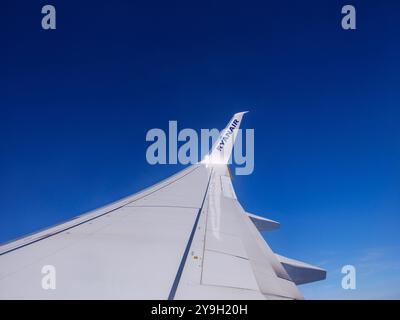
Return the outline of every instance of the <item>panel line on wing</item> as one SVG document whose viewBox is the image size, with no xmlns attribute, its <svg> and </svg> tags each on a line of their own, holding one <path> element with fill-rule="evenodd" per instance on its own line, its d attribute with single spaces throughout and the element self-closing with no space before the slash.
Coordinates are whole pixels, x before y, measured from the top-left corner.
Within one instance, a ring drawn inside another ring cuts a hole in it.
<svg viewBox="0 0 400 320">
<path fill-rule="evenodd" d="M 208 192 L 211 179 L 211 178 L 213 174 L 213 170 L 212 168 L 210 174 L 209 178 L 202 203 L 197 214 L 192 230 L 190 235 L 183 255 L 173 283 L 170 292 L 168 296 L 168 300 L 173 300 L 175 296 L 178 287 L 183 271 L 188 255 L 194 236 L 199 220 Z"/>
<path fill-rule="evenodd" d="M 239 255 L 238 255 L 227 252 L 222 251 L 213 249 L 205 249 L 205 251 L 213 252 L 221 254 L 235 257 L 246 260 L 248 260 L 250 259 Z"/>
<path fill-rule="evenodd" d="M 199 207 L 186 206 L 172 205 L 127 205 L 124 207 L 133 208 L 166 208 L 164 207 L 171 208 L 175 208 L 192 209 L 199 209 Z"/>
</svg>

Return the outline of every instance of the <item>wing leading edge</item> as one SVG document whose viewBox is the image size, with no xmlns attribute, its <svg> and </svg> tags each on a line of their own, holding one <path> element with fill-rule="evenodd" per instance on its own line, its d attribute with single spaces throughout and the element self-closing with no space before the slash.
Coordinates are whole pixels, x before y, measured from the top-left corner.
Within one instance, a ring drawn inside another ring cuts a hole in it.
<svg viewBox="0 0 400 320">
<path fill-rule="evenodd" d="M 244 112 L 233 116 L 206 159 L 143 191 L 59 225 L 0 247 L 0 299 L 303 299 L 296 285 L 326 278 L 326 272 L 319 268 L 275 254 L 259 232 L 276 229 L 280 223 L 245 212 L 237 199 L 227 165 Z M 46 290 L 43 285 L 43 266 L 54 266 L 56 278 L 56 290 Z"/>
</svg>

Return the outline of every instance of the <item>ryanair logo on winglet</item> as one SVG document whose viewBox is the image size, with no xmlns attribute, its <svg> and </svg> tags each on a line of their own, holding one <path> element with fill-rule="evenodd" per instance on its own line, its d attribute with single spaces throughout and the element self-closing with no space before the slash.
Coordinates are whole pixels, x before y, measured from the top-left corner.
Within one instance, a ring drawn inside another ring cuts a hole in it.
<svg viewBox="0 0 400 320">
<path fill-rule="evenodd" d="M 223 151 L 225 144 L 229 139 L 233 133 L 234 130 L 237 126 L 239 122 L 237 119 L 234 119 L 229 127 L 227 131 L 222 138 L 216 150 Z"/>
</svg>

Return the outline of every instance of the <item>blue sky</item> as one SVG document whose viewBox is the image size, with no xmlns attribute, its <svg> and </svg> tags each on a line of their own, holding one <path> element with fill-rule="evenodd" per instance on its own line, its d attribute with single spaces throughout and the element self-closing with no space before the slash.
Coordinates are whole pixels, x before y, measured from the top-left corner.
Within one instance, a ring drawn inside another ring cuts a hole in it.
<svg viewBox="0 0 400 320">
<path fill-rule="evenodd" d="M 390 298 L 400 298 L 400 216 L 400 140 L 399 23 L 400 3 L 393 1 L 352 1 L 357 10 L 357 31 L 345 31 L 340 28 L 341 8 L 348 1 L 259 1 L 145 1 L 31 1 L 2 2 L 1 12 L 0 143 L 0 243 L 67 219 L 140 190 L 181 169 L 179 165 L 150 166 L 146 161 L 146 132 L 155 127 L 167 129 L 169 120 L 177 120 L 179 128 L 222 128 L 235 111 L 250 110 L 243 122 L 243 128 L 255 128 L 255 171 L 251 176 L 236 176 L 234 183 L 239 198 L 247 211 L 281 221 L 281 230 L 266 235 L 268 242 L 278 253 L 323 266 L 328 270 L 328 280 L 301 287 L 306 298 Z M 41 7 L 49 2 L 57 8 L 57 31 L 41 30 Z M 345 291 L 340 286 L 342 265 L 353 264 L 357 269 L 357 290 Z"/>
</svg>

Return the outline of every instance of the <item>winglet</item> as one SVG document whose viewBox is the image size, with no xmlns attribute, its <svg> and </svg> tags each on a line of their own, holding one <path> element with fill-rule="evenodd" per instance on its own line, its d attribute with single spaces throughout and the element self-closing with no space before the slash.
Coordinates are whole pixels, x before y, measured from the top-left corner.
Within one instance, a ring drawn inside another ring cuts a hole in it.
<svg viewBox="0 0 400 320">
<path fill-rule="evenodd" d="M 249 111 L 245 111 L 234 114 L 234 115 L 226 127 L 221 133 L 218 139 L 213 146 L 211 150 L 209 155 L 203 160 L 205 163 L 218 164 L 227 164 L 231 155 L 232 151 L 242 119 L 244 114 Z"/>
</svg>

